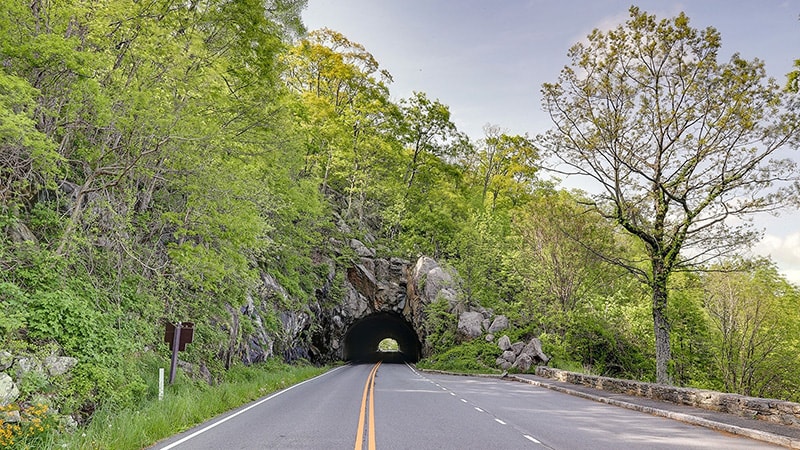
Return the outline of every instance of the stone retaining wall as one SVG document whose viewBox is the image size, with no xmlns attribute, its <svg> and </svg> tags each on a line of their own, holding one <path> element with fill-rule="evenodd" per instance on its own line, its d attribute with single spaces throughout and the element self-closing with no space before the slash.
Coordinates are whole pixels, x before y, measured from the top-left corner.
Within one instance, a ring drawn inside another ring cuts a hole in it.
<svg viewBox="0 0 800 450">
<path fill-rule="evenodd" d="M 742 417 L 753 418 L 779 424 L 800 428 L 800 404 L 781 400 L 757 398 L 700 389 L 679 387 L 649 383 L 569 372 L 542 366 L 536 368 L 536 375 L 546 378 L 618 393 L 637 396 L 737 415 Z"/>
</svg>

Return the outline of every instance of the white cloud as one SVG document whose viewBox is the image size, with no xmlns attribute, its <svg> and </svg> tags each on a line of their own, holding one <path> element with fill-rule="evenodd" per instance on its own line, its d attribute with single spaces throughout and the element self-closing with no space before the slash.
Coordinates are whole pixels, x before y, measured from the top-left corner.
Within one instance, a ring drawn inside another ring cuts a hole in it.
<svg viewBox="0 0 800 450">
<path fill-rule="evenodd" d="M 783 236 L 779 236 L 772 234 L 766 234 L 762 240 L 754 246 L 752 250 L 754 254 L 771 257 L 773 261 L 777 264 L 781 272 L 793 283 L 800 284 L 800 231 L 796 231 Z"/>
</svg>

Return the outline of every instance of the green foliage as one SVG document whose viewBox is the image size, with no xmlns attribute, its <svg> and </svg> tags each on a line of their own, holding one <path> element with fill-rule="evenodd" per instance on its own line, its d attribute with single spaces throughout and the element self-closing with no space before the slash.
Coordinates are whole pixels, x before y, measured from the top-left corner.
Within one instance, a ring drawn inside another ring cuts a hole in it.
<svg viewBox="0 0 800 450">
<path fill-rule="evenodd" d="M 35 100 L 39 92 L 23 78 L 7 73 L 4 66 L 0 71 L 0 156 L 0 179 L 3 179 L 2 192 L 3 203 L 0 207 L 4 210 L 12 203 L 28 201 L 40 189 L 45 187 L 54 188 L 54 178 L 60 174 L 59 166 L 63 159 L 56 150 L 54 142 L 37 129 L 34 114 L 36 104 Z M 6 40 L 0 37 L 0 48 L 7 46 Z M 28 176 L 33 171 L 38 177 Z"/>
<path fill-rule="evenodd" d="M 107 317 L 102 314 L 88 302 L 87 298 L 72 290 L 56 290 L 45 292 L 38 291 L 32 294 L 28 303 L 28 315 L 27 326 L 30 339 L 41 342 L 46 342 L 52 338 L 71 353 L 79 354 L 94 360 L 102 360 L 108 357 L 113 345 L 112 339 L 107 322 Z"/>
<path fill-rule="evenodd" d="M 800 297 L 796 287 L 789 283 L 778 274 L 772 262 L 763 260 L 745 261 L 729 260 L 713 268 L 720 271 L 707 274 L 703 277 L 704 311 L 708 316 L 714 365 L 726 391 L 752 396 L 797 399 L 797 394 L 792 390 L 797 384 L 796 374 L 800 366 L 797 350 L 797 314 Z"/>
<path fill-rule="evenodd" d="M 45 393 L 60 411 L 99 425 L 74 443 L 77 447 L 139 448 L 226 405 L 202 399 L 206 412 L 178 425 L 169 422 L 180 411 L 155 404 L 154 372 L 170 355 L 162 339 L 164 320 L 195 321 L 195 339 L 180 358 L 210 371 L 215 382 L 248 385 L 249 397 L 268 372 L 293 372 L 274 362 L 253 369 L 238 365 L 246 334 L 256 329 L 253 320 L 232 314 L 258 295 L 265 279 L 272 277 L 284 290 L 265 304 L 264 328 L 279 339 L 281 309 L 313 312 L 318 301 L 332 308 L 342 295 L 343 269 L 357 258 L 342 242 L 354 237 L 372 236 L 381 254 L 410 258 L 425 253 L 458 269 L 467 304 L 485 306 L 512 318 L 511 336 L 521 340 L 540 335 L 554 365 L 647 379 L 653 364 L 650 302 L 632 280 L 607 264 L 610 255 L 641 274 L 648 255 L 641 244 L 621 237 L 604 216 L 606 204 L 538 182 L 540 151 L 527 136 L 511 136 L 492 126 L 475 144 L 455 129 L 448 106 L 419 92 L 394 104 L 387 89 L 392 78 L 363 46 L 330 29 L 298 36 L 303 0 L 212 2 L 205 6 L 171 1 L 37 2 L 6 1 L 0 19 L 0 225 L 0 343 L 20 353 L 65 354 L 80 361 L 68 377 L 24 379 L 24 402 Z M 746 362 L 751 378 L 765 381 L 733 389 L 789 397 L 800 391 L 796 290 L 763 269 L 737 279 L 674 279 L 669 313 L 676 382 L 715 387 L 728 376 L 724 364 Z M 443 298 L 425 308 L 426 350 L 434 355 L 420 365 L 464 371 L 493 371 L 497 348 L 480 340 L 456 346 L 456 318 Z M 764 321 L 747 336 L 781 342 L 777 348 L 755 347 L 761 360 L 731 346 L 733 335 L 721 333 L 706 294 L 730 281 L 745 301 L 731 317 L 749 312 L 755 299 L 765 299 Z M 175 408 L 185 407 L 208 393 L 245 398 L 181 375 L 171 394 L 181 398 Z M 759 76 L 762 66 L 737 60 L 718 79 L 737 82 Z M 139 436 L 118 438 L 124 427 L 141 419 L 128 410 L 140 406 L 155 414 L 155 422 L 131 431 Z M 747 125 L 747 110 L 728 109 L 728 123 Z M 646 223 L 642 203 L 624 211 L 638 224 Z M 708 32 L 709 46 L 718 45 L 716 33 Z"/>
<path fill-rule="evenodd" d="M 619 320 L 621 317 L 615 314 L 610 314 L 606 311 L 600 315 L 598 310 L 591 313 L 581 313 L 575 314 L 570 322 L 564 339 L 568 346 L 572 358 L 579 360 L 585 368 L 591 372 L 612 376 L 624 378 L 642 379 L 648 376 L 648 372 L 652 367 L 642 353 L 642 344 L 631 340 L 631 335 L 627 331 L 624 323 Z"/>
<path fill-rule="evenodd" d="M 711 334 L 711 325 L 708 314 L 704 309 L 705 295 L 701 289 L 700 280 L 692 274 L 686 274 L 680 273 L 673 277 L 670 287 L 672 293 L 669 315 L 671 319 L 671 335 L 673 354 L 672 373 L 676 384 L 712 389 L 722 389 L 718 375 L 713 369 L 713 343 Z"/>
<path fill-rule="evenodd" d="M 582 364 L 580 355 L 577 356 L 572 352 L 572 348 L 562 335 L 558 333 L 553 333 L 543 332 L 538 334 L 539 339 L 541 340 L 544 353 L 550 357 L 550 361 L 548 361 L 548 365 L 559 369 L 583 373 L 590 373 L 587 367 Z"/>
<path fill-rule="evenodd" d="M 456 341 L 456 336 L 457 318 L 454 314 L 449 312 L 449 304 L 447 300 L 443 298 L 439 298 L 425 307 L 425 320 L 424 324 L 427 336 L 424 345 L 426 345 L 431 353 L 436 353 L 441 352 L 453 346 Z"/>
<path fill-rule="evenodd" d="M 465 162 L 471 175 L 481 191 L 481 205 L 488 210 L 493 210 L 499 207 L 506 209 L 524 203 L 530 191 L 530 187 L 536 180 L 539 162 L 538 151 L 528 136 L 514 136 L 506 134 L 497 126 L 486 125 L 484 129 L 485 136 L 478 144 L 477 152 L 465 155 Z"/>
<path fill-rule="evenodd" d="M 0 331 L 3 342 L 7 344 L 13 339 L 18 339 L 22 337 L 17 333 L 26 327 L 28 298 L 25 293 L 20 287 L 13 283 L 7 282 L 0 282 L 0 305 L 2 305 L 3 313 L 0 317 Z"/>
<path fill-rule="evenodd" d="M 471 341 L 448 348 L 429 357 L 421 361 L 417 364 L 419 368 L 468 373 L 501 373 L 496 367 L 495 361 L 497 357 L 497 346 L 482 339 L 476 339 Z"/>
<path fill-rule="evenodd" d="M 378 347 L 379 351 L 397 351 L 399 347 L 397 341 L 390 338 L 386 338 L 379 342 Z"/>
<path fill-rule="evenodd" d="M 510 216 L 499 211 L 493 213 L 483 212 L 475 212 L 463 225 L 454 244 L 458 257 L 453 262 L 464 282 L 464 290 L 470 303 L 475 303 L 515 315 L 515 303 L 520 300 L 519 293 L 524 289 L 523 278 L 519 275 L 521 266 L 513 258 L 513 246 L 510 235 Z"/>
<path fill-rule="evenodd" d="M 648 268 L 641 268 L 641 260 L 612 255 L 606 256 L 641 279 L 652 291 L 657 381 L 670 383 L 671 343 L 668 310 L 668 279 L 676 270 L 741 250 L 759 239 L 748 218 L 751 214 L 776 210 L 796 202 L 797 161 L 779 156 L 793 143 L 800 121 L 792 99 L 766 73 L 763 60 L 744 60 L 735 52 L 728 62 L 718 61 L 721 37 L 715 28 L 693 29 L 684 13 L 660 20 L 632 5 L 628 21 L 612 30 L 594 30 L 586 41 L 574 45 L 569 52 L 572 64 L 562 69 L 557 82 L 543 84 L 543 104 L 555 125 L 539 142 L 556 161 L 561 170 L 596 182 L 598 194 L 586 204 L 600 215 L 611 220 L 646 249 Z"/>
</svg>

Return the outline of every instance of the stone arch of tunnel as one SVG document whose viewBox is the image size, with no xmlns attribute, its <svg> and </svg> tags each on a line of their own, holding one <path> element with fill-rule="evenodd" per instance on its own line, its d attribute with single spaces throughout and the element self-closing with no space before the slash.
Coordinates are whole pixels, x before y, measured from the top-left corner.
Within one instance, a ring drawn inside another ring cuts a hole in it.
<svg viewBox="0 0 800 450">
<path fill-rule="evenodd" d="M 417 334 L 412 325 L 400 315 L 395 313 L 381 312 L 363 317 L 352 324 L 344 336 L 343 345 L 343 360 L 350 362 L 371 362 L 379 360 L 390 362 L 416 362 L 420 359 L 421 351 L 421 345 Z M 390 338 L 396 341 L 398 345 L 398 352 L 393 353 L 387 352 L 380 352 L 378 348 L 380 342 L 386 338 Z"/>
</svg>

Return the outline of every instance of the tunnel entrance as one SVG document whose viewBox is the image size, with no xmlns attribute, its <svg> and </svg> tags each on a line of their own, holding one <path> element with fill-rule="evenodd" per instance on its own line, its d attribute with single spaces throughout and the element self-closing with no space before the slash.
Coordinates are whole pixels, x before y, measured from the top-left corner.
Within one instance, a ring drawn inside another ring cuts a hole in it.
<svg viewBox="0 0 800 450">
<path fill-rule="evenodd" d="M 382 312 L 367 316 L 355 322 L 348 330 L 344 337 L 343 348 L 343 360 L 350 362 L 374 362 L 380 360 L 387 362 L 418 362 L 421 352 L 421 345 L 416 333 L 410 324 L 399 314 Z M 380 343 L 387 338 L 397 342 L 397 351 L 383 351 L 379 349 Z"/>
</svg>

